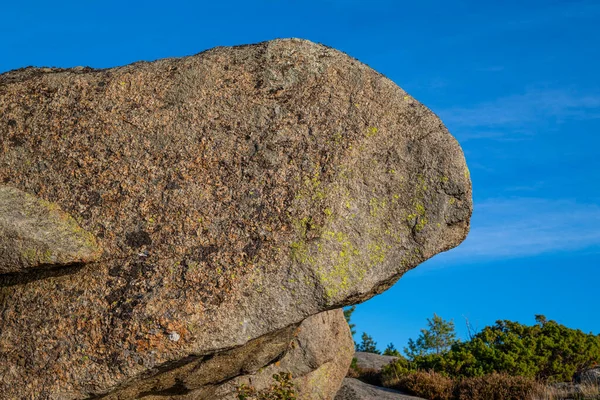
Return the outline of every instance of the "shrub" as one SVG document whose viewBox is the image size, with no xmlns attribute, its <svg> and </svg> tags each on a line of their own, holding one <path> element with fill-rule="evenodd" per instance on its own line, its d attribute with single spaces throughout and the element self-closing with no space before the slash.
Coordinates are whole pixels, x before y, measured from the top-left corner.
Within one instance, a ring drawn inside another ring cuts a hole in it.
<svg viewBox="0 0 600 400">
<path fill-rule="evenodd" d="M 433 400 L 523 400 L 532 399 L 544 392 L 544 385 L 543 385 L 530 378 L 520 377 L 515 377 L 505 374 L 491 374 L 479 377 L 465 378 L 451 378 L 435 372 L 412 371 L 396 377 L 384 376 L 384 385 L 420 397 Z"/>
<path fill-rule="evenodd" d="M 493 373 L 479 377 L 465 378 L 458 380 L 454 391 L 456 400 L 518 400 L 529 399 L 543 392 L 544 385 L 540 384 L 531 378 L 512 376 L 504 374 Z"/>
<path fill-rule="evenodd" d="M 600 388 L 597 384 L 589 383 L 582 384 L 564 383 L 558 383 L 545 386 L 542 392 L 533 396 L 530 400 L 596 400 L 600 399 Z"/>
<path fill-rule="evenodd" d="M 414 372 L 409 372 L 408 374 L 399 376 L 390 380 L 383 378 L 388 387 L 392 387 L 404 392 L 431 400 L 453 400 L 454 382 L 452 379 L 432 371 L 427 372 L 419 371 Z"/>
<path fill-rule="evenodd" d="M 466 342 L 454 342 L 449 350 L 430 352 L 431 346 L 427 344 L 433 330 L 423 330 L 422 335 L 407 352 L 409 359 L 408 370 L 432 370 L 456 377 L 474 377 L 495 373 L 504 373 L 514 376 L 523 376 L 550 383 L 572 380 L 574 374 L 600 363 L 600 336 L 586 334 L 579 330 L 571 329 L 539 315 L 535 317 L 537 322 L 533 327 L 510 321 L 497 321 L 495 325 L 486 327 Z M 447 329 L 444 334 L 449 335 Z"/>
</svg>

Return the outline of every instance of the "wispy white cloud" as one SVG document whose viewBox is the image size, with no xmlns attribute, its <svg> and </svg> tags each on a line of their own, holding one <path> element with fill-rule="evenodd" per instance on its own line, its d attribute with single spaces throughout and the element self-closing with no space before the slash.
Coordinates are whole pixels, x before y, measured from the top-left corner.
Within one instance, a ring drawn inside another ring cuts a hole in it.
<svg viewBox="0 0 600 400">
<path fill-rule="evenodd" d="M 526 137 L 535 134 L 540 124 L 560 124 L 568 120 L 587 120 L 600 118 L 600 95 L 580 93 L 574 90 L 544 89 L 531 89 L 522 94 L 507 96 L 474 105 L 470 107 L 459 107 L 437 110 L 444 123 L 463 140 L 474 139 L 493 139 L 502 140 Z"/>
<path fill-rule="evenodd" d="M 440 257 L 442 261 L 448 262 L 521 257 L 568 251 L 578 251 L 586 249 L 600 249 L 600 205 L 583 203 L 572 200 L 554 200 L 518 197 L 507 199 L 491 199 L 475 205 L 470 232 L 466 240 L 458 247 Z"/>
</svg>

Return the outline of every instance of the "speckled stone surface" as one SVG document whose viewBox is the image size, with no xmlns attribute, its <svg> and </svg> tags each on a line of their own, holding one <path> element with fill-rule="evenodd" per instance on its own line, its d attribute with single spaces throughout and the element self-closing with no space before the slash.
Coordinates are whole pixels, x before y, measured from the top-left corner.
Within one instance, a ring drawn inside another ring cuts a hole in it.
<svg viewBox="0 0 600 400">
<path fill-rule="evenodd" d="M 94 236 L 102 251 L 97 260 L 61 273 L 18 276 L 0 275 L 0 391 L 6 398 L 75 399 L 93 398 L 167 371 L 187 357 L 200 357 L 238 347 L 252 340 L 299 323 L 312 314 L 367 299 L 391 286 L 403 273 L 436 254 L 458 245 L 467 235 L 472 208 L 471 183 L 461 148 L 436 116 L 385 77 L 341 52 L 305 40 L 274 40 L 256 45 L 212 49 L 191 57 L 156 61 L 103 70 L 23 69 L 0 75 L 0 185 L 20 190 L 45 202 L 51 202 L 76 220 L 80 228 Z"/>
<path fill-rule="evenodd" d="M 0 274 L 23 272 L 33 269 L 51 266 L 64 266 L 77 263 L 89 263 L 97 260 L 101 253 L 92 234 L 81 229 L 73 218 L 60 210 L 56 204 L 42 201 L 17 189 L 0 185 Z"/>
<path fill-rule="evenodd" d="M 214 384 L 206 384 L 207 370 L 202 364 L 191 367 L 187 365 L 159 376 L 164 379 L 152 378 L 136 387 L 118 391 L 106 397 L 107 400 L 121 400 L 139 398 L 141 393 L 149 393 L 151 387 L 154 394 L 143 398 L 147 400 L 195 400 L 199 399 L 222 400 L 238 400 L 237 389 L 242 385 L 248 385 L 260 391 L 274 385 L 273 374 L 288 372 L 292 374 L 296 395 L 299 400 L 332 400 L 338 391 L 348 371 L 354 352 L 354 345 L 348 325 L 340 308 L 310 316 L 292 331 L 294 336 L 290 340 L 290 331 L 282 332 L 262 341 L 258 347 L 253 343 L 229 352 L 232 359 L 238 360 L 238 368 L 222 368 L 232 375 L 237 374 L 234 378 L 224 378 Z M 179 382 L 179 387 L 188 389 L 179 391 L 173 390 L 169 393 L 165 389 L 173 387 L 175 382 Z M 217 355 L 214 360 L 221 365 L 225 363 L 223 355 Z M 253 352 L 256 363 L 252 364 L 246 363 Z"/>
</svg>

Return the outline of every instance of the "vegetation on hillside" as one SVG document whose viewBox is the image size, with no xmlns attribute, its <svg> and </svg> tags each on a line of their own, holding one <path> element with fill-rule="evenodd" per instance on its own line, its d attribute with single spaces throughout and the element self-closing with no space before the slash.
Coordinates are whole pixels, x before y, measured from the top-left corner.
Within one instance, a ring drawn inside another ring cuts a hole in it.
<svg viewBox="0 0 600 400">
<path fill-rule="evenodd" d="M 499 321 L 472 336 L 470 340 L 463 342 L 456 340 L 453 325 L 437 316 L 432 320 L 428 320 L 429 329 L 424 329 L 416 342 L 410 341 L 408 347 L 405 351 L 407 358 L 399 359 L 392 368 L 402 371 L 430 370 L 452 377 L 476 377 L 494 373 L 505 373 L 509 375 L 526 377 L 549 383 L 571 381 L 575 374 L 600 364 L 600 336 L 585 333 L 548 320 L 543 315 L 537 315 L 535 324 L 530 326 L 506 320 Z"/>
<path fill-rule="evenodd" d="M 372 371 L 362 371 L 354 365 L 352 374 L 371 383 L 376 382 L 431 400 L 526 399 L 531 400 L 572 398 L 577 399 L 600 399 L 600 388 L 596 385 L 579 386 L 575 394 L 551 384 L 558 382 L 571 382 L 577 373 L 600 364 L 600 335 L 587 334 L 579 330 L 566 327 L 541 315 L 535 317 L 536 323 L 530 326 L 507 320 L 500 320 L 476 333 L 471 331 L 467 341 L 457 339 L 453 322 L 434 314 L 433 318 L 427 320 L 427 328 L 422 329 L 416 340 L 410 339 L 403 355 L 390 342 L 383 354 L 399 357 L 396 361 L 387 366 L 379 373 Z M 357 350 L 380 354 L 372 337 L 363 332 L 361 343 L 357 344 Z"/>
</svg>

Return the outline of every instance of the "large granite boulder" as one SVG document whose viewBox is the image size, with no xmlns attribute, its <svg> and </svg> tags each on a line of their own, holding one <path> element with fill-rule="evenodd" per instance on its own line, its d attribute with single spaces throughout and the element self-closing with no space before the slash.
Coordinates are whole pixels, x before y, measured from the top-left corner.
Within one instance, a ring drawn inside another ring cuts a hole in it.
<svg viewBox="0 0 600 400">
<path fill-rule="evenodd" d="M 194 56 L 103 70 L 31 68 L 0 74 L 0 181 L 2 192 L 51 206 L 49 211 L 20 217 L 28 226 L 19 225 L 8 196 L 0 196 L 0 391 L 6 398 L 75 399 L 93 398 L 140 387 L 175 370 L 205 368 L 205 385 L 242 375 L 278 354 L 300 321 L 319 312 L 362 301 L 388 288 L 405 272 L 434 255 L 458 245 L 467 235 L 472 207 L 470 181 L 462 150 L 438 118 L 388 79 L 341 52 L 303 40 L 290 39 L 229 48 L 216 48 Z M 37 225 L 65 229 L 55 236 L 29 229 Z M 176 378 L 166 392 L 190 390 Z"/>
</svg>

